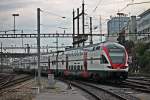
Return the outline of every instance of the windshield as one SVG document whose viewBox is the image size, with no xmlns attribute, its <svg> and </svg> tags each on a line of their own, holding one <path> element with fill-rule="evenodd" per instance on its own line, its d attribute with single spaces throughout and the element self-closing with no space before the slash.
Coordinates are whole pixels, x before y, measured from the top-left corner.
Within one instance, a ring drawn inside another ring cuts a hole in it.
<svg viewBox="0 0 150 100">
<path fill-rule="evenodd" d="M 112 44 L 107 46 L 108 48 L 109 54 L 112 61 L 112 63 L 117 64 L 124 64 L 125 62 L 125 52 L 124 48 L 118 45 Z"/>
<path fill-rule="evenodd" d="M 112 63 L 118 64 L 122 64 L 125 63 L 125 53 L 123 52 L 110 52 L 109 55 L 110 53 L 110 57 L 112 61 Z"/>
</svg>

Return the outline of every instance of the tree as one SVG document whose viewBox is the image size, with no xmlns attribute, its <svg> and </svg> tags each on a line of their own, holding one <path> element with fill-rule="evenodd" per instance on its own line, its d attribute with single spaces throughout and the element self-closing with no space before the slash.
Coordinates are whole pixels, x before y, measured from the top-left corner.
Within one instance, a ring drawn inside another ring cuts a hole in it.
<svg viewBox="0 0 150 100">
<path fill-rule="evenodd" d="M 139 69 L 140 72 L 149 73 L 150 71 L 150 43 L 144 43 L 140 42 L 136 44 L 134 49 L 135 51 L 136 52 L 138 65 L 140 70 Z"/>
<path fill-rule="evenodd" d="M 127 40 L 126 40 L 124 44 L 125 47 L 129 55 L 130 54 L 132 53 L 132 48 L 134 48 L 134 42 L 130 40 L 131 41 Z"/>
<path fill-rule="evenodd" d="M 125 41 L 125 37 L 123 33 L 119 33 L 119 38 L 118 36 L 117 40 L 120 44 L 124 45 Z"/>
</svg>

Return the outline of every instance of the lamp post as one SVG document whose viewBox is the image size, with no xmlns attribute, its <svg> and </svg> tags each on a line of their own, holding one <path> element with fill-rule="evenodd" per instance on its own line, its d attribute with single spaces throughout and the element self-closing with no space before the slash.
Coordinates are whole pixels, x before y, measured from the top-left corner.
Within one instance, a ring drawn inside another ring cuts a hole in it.
<svg viewBox="0 0 150 100">
<path fill-rule="evenodd" d="M 14 18 L 14 31 L 13 29 L 15 35 L 15 30 L 16 32 L 15 27 L 15 17 L 20 15 L 18 14 L 12 14 L 12 15 Z"/>
</svg>

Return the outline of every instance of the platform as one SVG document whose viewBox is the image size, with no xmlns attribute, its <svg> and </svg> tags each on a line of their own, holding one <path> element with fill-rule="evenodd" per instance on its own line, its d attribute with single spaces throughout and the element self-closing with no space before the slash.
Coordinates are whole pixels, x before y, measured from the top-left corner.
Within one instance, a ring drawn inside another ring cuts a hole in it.
<svg viewBox="0 0 150 100">
<path fill-rule="evenodd" d="M 42 88 L 44 89 L 41 89 L 40 93 L 35 96 L 36 97 L 32 99 L 35 100 L 86 100 L 88 99 L 84 97 L 76 88 L 72 87 L 72 89 L 68 89 L 68 85 L 62 82 L 58 81 L 57 80 L 55 85 L 54 88 L 49 88 L 47 83 L 44 84 L 48 86 L 44 87 Z"/>
</svg>

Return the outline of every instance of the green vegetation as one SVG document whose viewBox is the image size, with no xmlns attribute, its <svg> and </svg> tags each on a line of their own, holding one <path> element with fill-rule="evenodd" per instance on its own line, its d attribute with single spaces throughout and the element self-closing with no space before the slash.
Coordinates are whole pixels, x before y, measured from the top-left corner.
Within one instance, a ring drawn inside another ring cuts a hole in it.
<svg viewBox="0 0 150 100">
<path fill-rule="evenodd" d="M 135 51 L 137 55 L 138 64 L 139 68 L 139 71 L 143 73 L 150 73 L 150 43 L 137 43 L 135 46 Z"/>
<path fill-rule="evenodd" d="M 130 65 L 129 72 L 132 73 L 138 72 L 141 73 L 148 73 L 146 74 L 150 73 L 150 43 L 147 43 L 139 42 L 135 44 L 131 41 L 126 41 L 125 44 L 124 44 L 129 54 L 129 56 L 132 56 L 132 63 L 128 64 Z"/>
</svg>

